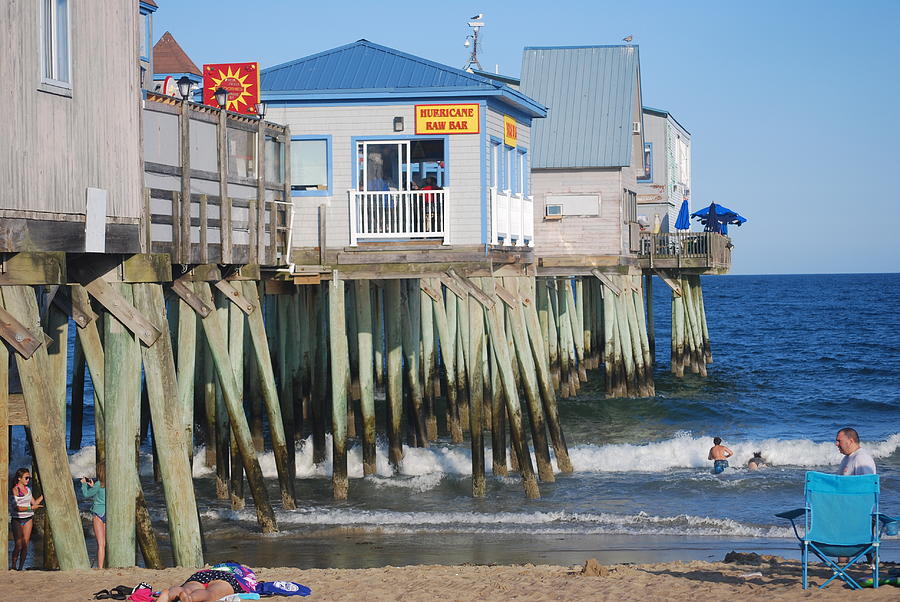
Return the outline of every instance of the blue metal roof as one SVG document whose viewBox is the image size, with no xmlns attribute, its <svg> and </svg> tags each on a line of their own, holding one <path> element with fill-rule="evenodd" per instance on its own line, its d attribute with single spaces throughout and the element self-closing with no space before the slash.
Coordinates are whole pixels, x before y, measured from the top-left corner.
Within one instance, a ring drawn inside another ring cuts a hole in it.
<svg viewBox="0 0 900 602">
<path fill-rule="evenodd" d="M 401 99 L 436 97 L 462 97 L 477 98 L 496 97 L 534 117 L 544 117 L 546 108 L 520 92 L 500 82 L 364 40 L 363 40 L 261 70 L 261 88 L 264 101 L 289 101 L 355 99 Z"/>
<path fill-rule="evenodd" d="M 523 57 L 520 88 L 523 93 L 549 107 L 547 118 L 534 123 L 532 133 L 532 168 L 622 167 L 631 164 L 632 130 L 631 125 L 635 103 L 635 94 L 639 95 L 639 53 L 636 45 L 610 46 L 525 47 Z"/>
</svg>

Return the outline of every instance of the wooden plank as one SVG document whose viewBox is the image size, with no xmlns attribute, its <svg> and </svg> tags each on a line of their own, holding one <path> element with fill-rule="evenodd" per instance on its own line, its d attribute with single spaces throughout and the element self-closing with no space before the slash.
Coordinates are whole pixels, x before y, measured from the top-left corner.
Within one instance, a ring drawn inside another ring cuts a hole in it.
<svg viewBox="0 0 900 602">
<path fill-rule="evenodd" d="M 64 293 L 65 289 L 61 289 L 53 298 L 53 304 L 58 306 L 65 314 L 71 316 L 78 327 L 83 328 L 97 318 L 89 303 L 85 306 L 80 303 L 73 303 L 71 296 Z"/>
<path fill-rule="evenodd" d="M 439 298 L 440 292 L 432 288 L 428 283 L 427 279 L 420 279 L 420 289 L 430 297 L 433 301 L 437 302 L 442 299 Z"/>
<path fill-rule="evenodd" d="M 421 250 L 411 249 L 400 252 L 382 252 L 367 249 L 363 251 L 341 252 L 337 253 L 337 263 L 362 265 L 384 263 L 405 263 L 417 262 L 426 263 L 457 262 L 473 262 L 484 261 L 484 254 L 475 252 L 464 252 L 449 250 Z"/>
<path fill-rule="evenodd" d="M 50 523 L 60 568 L 64 570 L 90 568 L 77 502 L 72 484 L 65 444 L 65 424 L 53 401 L 48 374 L 48 363 L 45 349 L 39 348 L 29 359 L 16 355 L 16 361 L 29 418 L 32 423 L 41 425 L 40 429 L 33 431 L 33 449 L 41 475 L 46 503 L 46 510 Z M 34 290 L 27 286 L 0 286 L 3 307 L 18 320 L 31 329 L 40 330 L 40 323 Z"/>
<path fill-rule="evenodd" d="M 498 283 L 495 283 L 494 290 L 497 296 L 511 309 L 516 309 L 521 306 L 521 302 L 516 294 L 513 293 Z"/>
<path fill-rule="evenodd" d="M 8 422 L 9 426 L 26 426 L 29 424 L 24 397 L 21 393 L 10 393 L 8 404 Z"/>
<path fill-rule="evenodd" d="M 322 281 L 321 274 L 308 274 L 304 275 L 293 275 L 293 283 L 296 285 L 318 285 Z"/>
<path fill-rule="evenodd" d="M 38 337 L 33 334 L 11 314 L 0 306 L 0 337 L 4 340 L 20 355 L 25 359 L 29 359 L 43 342 L 43 336 Z"/>
<path fill-rule="evenodd" d="M 3 256 L 0 265 L 0 285 L 61 284 L 66 284 L 66 267 L 65 252 L 18 252 Z M 83 229 L 83 225 L 79 226 Z"/>
<path fill-rule="evenodd" d="M 220 280 L 213 285 L 231 302 L 247 315 L 251 314 L 256 308 L 256 306 L 245 298 L 240 291 L 230 284 L 225 280 Z"/>
<path fill-rule="evenodd" d="M 140 312 L 107 282 L 100 277 L 84 285 L 85 289 L 145 344 L 149 346 L 154 344 L 159 337 L 161 333 L 156 327 L 142 316 Z"/>
<path fill-rule="evenodd" d="M 616 285 L 614 281 L 606 274 L 597 269 L 594 269 L 590 272 L 607 287 L 611 291 L 617 296 L 621 295 L 622 291 L 620 287 Z"/>
<path fill-rule="evenodd" d="M 483 292 L 479 287 L 475 287 L 468 279 L 458 275 L 455 270 L 451 268 L 446 273 L 469 294 L 473 295 L 479 303 L 487 309 L 492 309 L 494 305 L 494 301 L 493 298 Z"/>
<path fill-rule="evenodd" d="M 438 278 L 442 284 L 446 286 L 452 293 L 462 300 L 466 300 L 468 296 L 467 290 L 463 287 L 454 279 L 447 274 L 440 274 Z"/>
<path fill-rule="evenodd" d="M 329 345 L 331 356 L 332 448 L 332 485 L 333 499 L 340 500 L 348 499 L 347 422 L 349 369 L 348 346 L 345 316 L 345 298 L 344 281 L 335 277 L 328 286 L 329 326 Z"/>
<path fill-rule="evenodd" d="M 187 304 L 202 317 L 206 317 L 213 309 L 205 304 L 199 296 L 194 293 L 189 281 L 185 281 L 183 277 L 172 281 L 171 290 L 183 301 Z"/>
<path fill-rule="evenodd" d="M 199 263 L 205 264 L 209 263 L 208 225 L 208 202 L 207 195 L 203 194 L 200 199 L 199 206 Z"/>
<path fill-rule="evenodd" d="M 122 281 L 130 283 L 152 283 L 167 282 L 172 280 L 171 260 L 169 255 L 165 254 L 140 253 L 127 256 L 122 261 Z"/>
<path fill-rule="evenodd" d="M 293 294 L 295 287 L 293 283 L 291 282 L 281 280 L 267 279 L 264 284 L 265 288 L 265 294 L 270 295 L 276 295 Z"/>
<path fill-rule="evenodd" d="M 673 274 L 661 269 L 653 269 L 653 272 L 662 279 L 665 284 L 671 289 L 676 296 L 681 297 L 682 293 L 679 281 Z"/>
</svg>

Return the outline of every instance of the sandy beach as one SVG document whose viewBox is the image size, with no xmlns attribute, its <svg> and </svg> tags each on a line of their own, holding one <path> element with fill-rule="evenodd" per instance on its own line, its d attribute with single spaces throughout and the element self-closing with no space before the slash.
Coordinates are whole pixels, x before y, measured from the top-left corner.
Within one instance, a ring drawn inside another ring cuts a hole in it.
<svg viewBox="0 0 900 602">
<path fill-rule="evenodd" d="M 749 599 L 790 600 L 802 596 L 799 562 L 778 557 L 765 557 L 762 562 L 744 564 L 694 561 L 635 565 L 593 565 L 586 573 L 583 566 L 524 565 L 508 566 L 416 566 L 361 569 L 300 569 L 288 567 L 258 569 L 261 580 L 290 580 L 300 582 L 312 589 L 311 600 L 358 600 L 361 596 L 374 600 L 457 600 L 462 601 L 523 599 L 578 600 L 594 599 L 661 600 L 701 598 L 708 600 Z M 168 569 L 159 571 L 135 569 L 84 570 L 65 572 L 31 571 L 6 573 L 1 579 L 0 597 L 4 600 L 50 600 L 62 602 L 92 600 L 94 591 L 146 581 L 156 588 L 180 582 L 192 573 L 189 569 Z M 808 595 L 816 599 L 835 600 L 847 597 L 848 589 L 837 581 L 824 590 L 810 590 Z M 855 595 L 874 600 L 897 600 L 900 588 L 883 586 L 877 590 L 865 590 Z M 817 586 L 826 580 L 831 571 L 815 566 L 810 573 L 811 586 Z M 885 562 L 883 572 L 896 572 L 900 565 Z"/>
</svg>

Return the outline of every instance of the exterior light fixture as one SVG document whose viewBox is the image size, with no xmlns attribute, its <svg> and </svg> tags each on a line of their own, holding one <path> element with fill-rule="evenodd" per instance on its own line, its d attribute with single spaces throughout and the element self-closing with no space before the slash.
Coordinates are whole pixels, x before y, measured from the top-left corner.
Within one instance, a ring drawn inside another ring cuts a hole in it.
<svg viewBox="0 0 900 602">
<path fill-rule="evenodd" d="M 183 76 L 176 82 L 179 94 L 183 101 L 187 101 L 188 97 L 190 96 L 191 88 L 193 83 L 190 78 L 186 76 Z"/>
<path fill-rule="evenodd" d="M 228 99 L 228 92 L 224 87 L 219 87 L 214 93 L 215 100 L 219 107 L 219 108 L 224 110 L 226 107 Z"/>
<path fill-rule="evenodd" d="M 393 132 L 402 132 L 404 129 L 404 118 L 401 116 L 396 116 L 393 120 Z"/>
<path fill-rule="evenodd" d="M 260 102 L 255 104 L 255 108 L 257 116 L 261 119 L 265 118 L 267 108 L 265 103 Z"/>
</svg>

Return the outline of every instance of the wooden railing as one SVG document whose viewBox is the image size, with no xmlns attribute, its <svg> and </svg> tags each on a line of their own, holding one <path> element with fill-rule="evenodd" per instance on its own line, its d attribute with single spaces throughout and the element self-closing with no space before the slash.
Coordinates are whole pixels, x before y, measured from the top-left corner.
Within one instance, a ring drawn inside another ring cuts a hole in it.
<svg viewBox="0 0 900 602">
<path fill-rule="evenodd" d="M 731 242 L 728 237 L 718 233 L 708 232 L 686 232 L 660 233 L 640 232 L 640 256 L 649 260 L 649 268 L 661 263 L 666 263 L 665 267 L 690 266 L 694 267 L 727 268 L 731 266 Z"/>
<path fill-rule="evenodd" d="M 350 245 L 355 247 L 360 240 L 433 239 L 442 239 L 444 244 L 448 244 L 448 226 L 446 218 L 446 209 L 449 196 L 449 189 L 437 190 L 395 191 L 349 191 L 350 209 Z"/>
<path fill-rule="evenodd" d="M 527 197 L 521 194 L 513 194 L 508 190 L 499 190 L 490 187 L 491 217 L 491 244 L 495 245 L 516 246 L 534 246 L 534 204 L 532 196 Z"/>
</svg>

